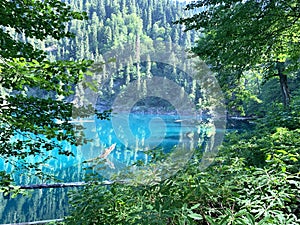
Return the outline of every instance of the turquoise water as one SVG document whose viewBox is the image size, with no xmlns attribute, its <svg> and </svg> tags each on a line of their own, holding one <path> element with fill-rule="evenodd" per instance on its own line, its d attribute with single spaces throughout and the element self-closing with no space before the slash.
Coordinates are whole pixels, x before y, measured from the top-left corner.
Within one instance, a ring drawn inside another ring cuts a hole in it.
<svg viewBox="0 0 300 225">
<path fill-rule="evenodd" d="M 51 154 L 58 159 L 49 161 L 47 171 L 54 175 L 63 182 L 74 182 L 83 181 L 87 171 L 83 170 L 82 161 L 89 160 L 94 158 L 102 154 L 104 149 L 116 143 L 115 148 L 107 158 L 117 167 L 128 166 L 133 164 L 139 160 L 145 163 L 150 159 L 147 151 L 154 148 L 161 149 L 163 153 L 171 152 L 173 148 L 180 144 L 188 132 L 199 132 L 199 127 L 192 123 L 182 123 L 178 120 L 190 120 L 190 117 L 183 118 L 176 115 L 153 115 L 131 114 L 129 115 L 113 115 L 111 121 L 100 120 L 95 118 L 73 121 L 76 125 L 81 124 L 84 128 L 84 135 L 92 140 L 85 145 L 77 147 L 72 146 L 65 142 L 61 143 L 65 149 L 69 149 L 74 153 L 75 157 L 58 155 L 54 150 Z M 61 218 L 68 213 L 67 192 L 67 188 L 63 189 L 47 189 L 30 191 L 30 197 L 19 196 L 14 199 L 0 197 L 0 223 L 11 223 L 43 220 Z M 26 174 L 15 173 L 15 178 L 19 184 L 30 184 L 35 183 L 35 179 L 30 180 Z M 10 165 L 0 161 L 0 170 L 14 171 L 14 167 Z M 109 179 L 103 173 L 104 178 Z"/>
</svg>

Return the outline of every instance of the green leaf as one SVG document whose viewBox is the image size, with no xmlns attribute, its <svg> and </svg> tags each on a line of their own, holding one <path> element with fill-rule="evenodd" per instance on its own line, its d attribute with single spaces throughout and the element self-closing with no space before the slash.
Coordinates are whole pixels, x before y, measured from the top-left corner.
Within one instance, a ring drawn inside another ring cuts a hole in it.
<svg viewBox="0 0 300 225">
<path fill-rule="evenodd" d="M 200 205 L 200 203 L 199 203 L 195 205 L 190 208 L 192 210 L 197 209 Z"/>
<path fill-rule="evenodd" d="M 196 220 L 201 220 L 204 218 L 199 214 L 195 213 L 191 213 L 187 215 L 189 216 L 187 217 L 189 217 Z"/>
</svg>

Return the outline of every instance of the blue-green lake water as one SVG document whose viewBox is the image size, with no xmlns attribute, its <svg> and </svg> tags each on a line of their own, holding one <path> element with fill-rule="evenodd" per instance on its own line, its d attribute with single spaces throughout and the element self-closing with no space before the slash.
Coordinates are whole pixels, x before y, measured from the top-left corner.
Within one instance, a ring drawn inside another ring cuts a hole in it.
<svg viewBox="0 0 300 225">
<path fill-rule="evenodd" d="M 116 165 L 131 165 L 139 160 L 146 162 L 149 158 L 146 150 L 157 148 L 164 152 L 169 152 L 182 141 L 182 137 L 190 132 L 199 132 L 199 128 L 193 124 L 184 125 L 178 120 L 189 120 L 189 117 L 183 118 L 176 115 L 153 115 L 131 114 L 126 116 L 119 115 L 113 116 L 110 121 L 93 118 L 78 121 L 74 121 L 74 124 L 81 124 L 84 128 L 84 135 L 92 140 L 85 145 L 77 147 L 72 146 L 67 143 L 62 143 L 65 149 L 69 149 L 74 153 L 75 157 L 58 155 L 54 150 L 51 154 L 57 158 L 50 161 L 47 170 L 63 182 L 76 182 L 83 181 L 86 173 L 83 169 L 82 162 L 96 157 L 103 153 L 103 150 L 115 143 L 116 146 L 109 156 L 110 161 Z M 29 191 L 30 196 L 19 196 L 12 198 L 0 196 L 0 224 L 44 220 L 61 218 L 68 214 L 68 199 L 67 194 L 68 190 L 77 188 L 51 188 L 49 189 L 39 189 Z M 28 178 L 27 174 L 16 173 L 15 177 L 19 185 L 36 183 Z M 0 170 L 14 171 L 14 167 L 0 160 Z"/>
</svg>

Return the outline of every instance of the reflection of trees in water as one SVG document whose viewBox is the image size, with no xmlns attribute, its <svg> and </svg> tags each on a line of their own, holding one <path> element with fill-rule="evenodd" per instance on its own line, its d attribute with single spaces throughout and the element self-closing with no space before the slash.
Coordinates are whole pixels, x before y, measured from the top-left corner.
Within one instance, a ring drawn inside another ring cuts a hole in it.
<svg viewBox="0 0 300 225">
<path fill-rule="evenodd" d="M 76 190 L 76 188 L 52 188 L 48 189 L 37 189 L 28 191 L 30 196 L 24 196 L 20 195 L 15 198 L 10 198 L 10 196 L 3 197 L 1 194 L 0 199 L 1 204 L 0 209 L 0 224 L 23 222 L 53 219 L 61 218 L 68 214 L 68 199 L 67 192 L 70 190 Z M 85 175 L 85 171 L 81 170 L 80 164 L 65 168 L 60 163 L 60 168 L 56 169 L 53 174 L 60 179 L 65 182 L 69 182 L 80 181 L 84 180 Z M 25 174 L 18 179 L 24 183 L 30 184 L 36 180 L 34 179 L 24 181 L 24 179 L 29 178 Z M 16 177 L 20 175 L 14 174 Z"/>
<path fill-rule="evenodd" d="M 48 189 L 37 189 L 28 191 L 30 196 L 18 196 L 15 198 L 5 197 L 1 196 L 0 199 L 1 204 L 0 211 L 0 224 L 23 222 L 43 220 L 51 219 L 55 219 L 64 217 L 69 212 L 68 205 L 68 198 L 67 193 L 71 190 L 75 190 L 78 188 L 52 188 Z M 55 175 L 60 178 L 65 182 L 69 182 L 80 181 L 84 180 L 85 172 L 80 169 L 76 166 L 64 168 L 57 170 Z"/>
<path fill-rule="evenodd" d="M 175 119 L 176 120 L 174 116 L 165 116 L 168 120 L 164 121 L 168 124 L 166 130 L 161 130 L 160 131 L 161 127 L 154 127 L 151 131 L 151 126 L 150 122 L 154 117 L 156 118 L 161 115 L 145 115 L 131 114 L 128 121 L 126 117 L 122 118 L 122 115 L 117 115 L 117 122 L 112 128 L 112 125 L 106 122 L 102 122 L 97 124 L 97 130 L 99 137 L 106 145 L 105 147 L 107 147 L 114 143 L 117 143 L 116 149 L 111 153 L 111 159 L 114 159 L 126 164 L 128 166 L 133 164 L 138 160 L 148 160 L 147 152 L 155 146 L 163 151 L 167 152 L 175 146 L 180 140 L 180 132 L 178 129 L 179 124 L 174 123 Z M 159 141 L 156 145 L 156 142 L 154 141 L 162 139 L 161 144 Z M 128 129 L 130 129 L 130 135 L 128 135 Z M 151 125 L 156 126 L 155 123 Z M 172 126 L 170 124 L 173 122 Z M 174 130 L 171 132 L 172 128 Z M 166 118 L 160 117 L 164 119 Z"/>
<path fill-rule="evenodd" d="M 59 188 L 55 189 L 39 189 L 30 191 L 30 196 L 18 196 L 13 199 L 4 199 L 1 195 L 0 219 L 0 223 L 3 224 L 23 222 L 44 220 L 51 219 L 55 219 L 64 217 L 69 212 L 68 207 L 68 197 L 67 192 L 71 190 L 76 190 L 76 188 Z"/>
<path fill-rule="evenodd" d="M 56 189 L 46 189 L 29 191 L 33 194 L 29 197 L 18 196 L 16 199 L 5 199 L 1 196 L 0 218 L 0 223 L 22 222 L 49 219 L 60 218 L 68 213 L 67 198 L 67 191 L 72 188 L 60 188 Z M 64 182 L 72 182 L 83 181 L 90 171 L 83 170 L 83 166 L 81 162 L 99 156 L 108 146 L 116 141 L 114 135 L 112 127 L 103 127 L 89 132 L 90 137 L 94 140 L 85 146 L 81 146 L 73 149 L 76 158 L 63 156 L 58 160 L 49 162 L 55 169 L 49 170 L 51 173 Z M 176 133 L 170 133 L 166 139 L 176 141 L 171 144 L 165 143 L 160 146 L 161 152 L 169 148 L 174 144 L 182 141 L 185 143 L 183 147 L 192 150 L 198 145 L 203 152 L 209 151 L 214 145 L 214 137 L 215 131 L 208 132 L 200 126 L 192 133 L 182 132 L 178 137 Z M 116 167 L 121 167 L 118 163 L 122 162 L 122 166 L 127 166 L 136 163 L 136 160 L 141 160 L 145 163 L 151 161 L 151 157 L 148 157 L 147 153 L 144 148 L 145 146 L 142 139 L 143 137 L 131 145 L 129 143 L 124 145 L 119 143 L 113 151 L 108 156 L 110 160 L 115 163 Z M 169 171 L 174 163 L 179 164 L 181 163 L 180 157 L 183 155 L 179 151 L 178 154 L 173 155 L 174 159 L 178 158 L 177 161 L 172 160 L 173 164 L 168 164 L 165 169 Z M 19 177 L 20 182 L 28 184 L 33 183 L 26 175 L 14 174 Z M 196 137 L 199 139 L 190 143 L 189 139 Z M 163 169 L 158 176 L 163 177 L 161 173 L 165 173 Z M 206 140 L 206 144 L 202 144 L 203 140 Z M 100 138 L 106 135 L 106 139 Z M 175 171 L 178 168 L 173 167 Z M 171 129 L 175 129 L 171 125 Z M 185 153 L 190 155 L 190 152 Z M 71 147 L 66 145 L 67 148 Z"/>
<path fill-rule="evenodd" d="M 64 168 L 62 169 L 57 171 L 56 176 L 62 180 L 64 182 L 76 182 L 83 181 L 85 176 L 85 170 L 82 170 L 82 166 L 79 164 L 78 164 L 71 167 Z"/>
</svg>

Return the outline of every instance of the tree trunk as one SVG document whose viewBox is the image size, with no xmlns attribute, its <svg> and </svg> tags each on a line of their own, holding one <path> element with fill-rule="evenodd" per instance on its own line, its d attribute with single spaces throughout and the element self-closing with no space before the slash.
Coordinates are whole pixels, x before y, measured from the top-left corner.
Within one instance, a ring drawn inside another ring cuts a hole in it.
<svg viewBox="0 0 300 225">
<path fill-rule="evenodd" d="M 279 73 L 280 82 L 282 94 L 283 99 L 283 103 L 285 107 L 288 107 L 290 102 L 290 97 L 287 81 L 287 76 L 283 74 Z"/>
<path fill-rule="evenodd" d="M 290 103 L 290 95 L 287 82 L 287 75 L 283 74 L 285 67 L 283 62 L 277 62 L 276 68 L 277 68 L 280 81 L 281 90 L 282 94 L 284 107 L 288 107 Z"/>
</svg>

